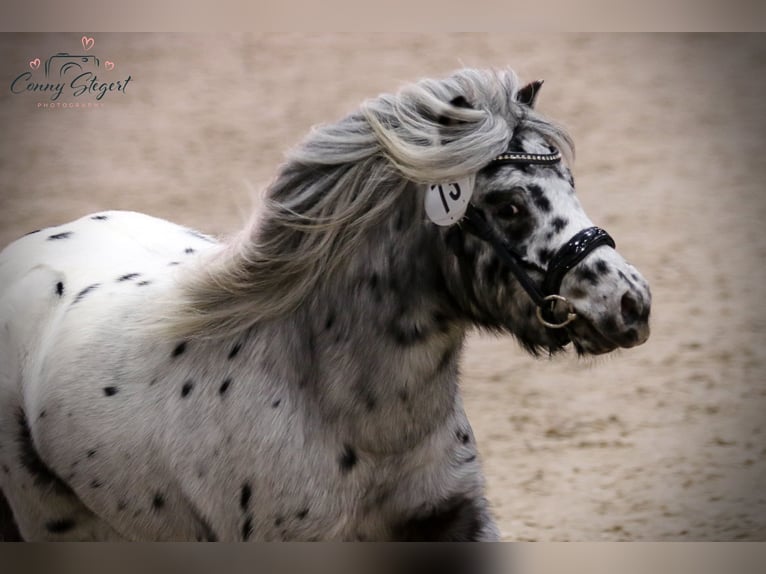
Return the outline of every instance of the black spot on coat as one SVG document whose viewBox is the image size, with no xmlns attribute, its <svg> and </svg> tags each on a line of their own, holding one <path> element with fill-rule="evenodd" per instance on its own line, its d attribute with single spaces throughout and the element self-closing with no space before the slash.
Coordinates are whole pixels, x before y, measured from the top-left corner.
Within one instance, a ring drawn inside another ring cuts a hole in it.
<svg viewBox="0 0 766 574">
<path fill-rule="evenodd" d="M 56 287 L 56 293 L 59 297 L 63 296 L 64 290 L 64 286 L 63 282 L 57 282 Z"/>
<path fill-rule="evenodd" d="M 210 542 L 214 542 L 218 541 L 218 537 L 210 524 L 204 517 L 200 516 L 197 512 L 193 512 L 193 514 L 198 523 L 199 528 L 202 532 L 201 539 Z"/>
<path fill-rule="evenodd" d="M 599 282 L 599 277 L 593 270 L 586 266 L 582 265 L 576 268 L 575 274 L 577 278 L 583 281 L 586 281 L 595 287 Z"/>
<path fill-rule="evenodd" d="M 355 451 L 352 447 L 348 445 L 344 445 L 344 449 L 339 458 L 339 463 L 341 472 L 345 474 L 351 471 L 358 461 L 357 456 Z"/>
<path fill-rule="evenodd" d="M 238 341 L 231 350 L 228 356 L 229 360 L 233 359 L 239 352 L 241 350 L 242 344 Z"/>
<path fill-rule="evenodd" d="M 546 196 L 542 188 L 535 184 L 531 184 L 527 188 L 531 196 L 533 201 L 538 208 L 542 211 L 548 213 L 551 209 L 551 205 L 549 200 Z"/>
<path fill-rule="evenodd" d="M 52 235 L 47 238 L 47 240 L 56 240 L 65 239 L 71 236 L 73 232 L 63 232 L 61 233 Z"/>
<path fill-rule="evenodd" d="M 595 264 L 596 271 L 600 274 L 603 275 L 609 272 L 609 267 L 607 263 L 603 260 L 598 260 Z"/>
<path fill-rule="evenodd" d="M 58 534 L 64 533 L 69 531 L 73 529 L 75 525 L 74 519 L 68 518 L 63 518 L 49 521 L 45 523 L 45 528 L 48 532 Z"/>
<path fill-rule="evenodd" d="M 219 388 L 219 394 L 222 396 L 226 393 L 229 388 L 232 381 L 233 380 L 229 378 L 229 379 L 224 380 L 220 387 Z"/>
<path fill-rule="evenodd" d="M 117 278 L 117 281 L 129 281 L 141 275 L 140 273 L 129 273 L 127 274 Z"/>
<path fill-rule="evenodd" d="M 192 390 L 194 385 L 193 381 L 189 380 L 182 385 L 181 394 L 181 398 L 185 398 L 190 394 Z"/>
<path fill-rule="evenodd" d="M 361 375 L 356 381 L 353 386 L 356 397 L 365 408 L 368 413 L 374 411 L 377 405 L 377 399 L 373 389 L 370 384 L 367 375 Z"/>
<path fill-rule="evenodd" d="M 176 357 L 184 353 L 186 349 L 186 341 L 183 341 L 176 346 L 172 352 L 171 357 L 175 358 Z"/>
<path fill-rule="evenodd" d="M 632 288 L 630 289 L 635 289 L 635 287 L 632 281 L 620 270 L 618 270 L 618 276 L 624 281 Z"/>
<path fill-rule="evenodd" d="M 82 300 L 86 295 L 100 286 L 99 282 L 86 287 L 79 292 L 74 299 L 72 304 L 75 304 Z"/>
<path fill-rule="evenodd" d="M 93 216 L 89 219 L 95 220 L 99 220 L 104 221 L 102 220 L 106 220 L 109 218 L 105 215 L 97 215 Z"/>
<path fill-rule="evenodd" d="M 392 528 L 392 540 L 397 541 L 442 541 L 446 542 L 473 541 L 477 540 L 482 528 L 482 513 L 476 501 L 461 495 L 454 495 L 430 509 L 395 523 Z"/>
<path fill-rule="evenodd" d="M 243 511 L 247 511 L 251 496 L 252 492 L 251 487 L 249 483 L 244 483 L 241 488 L 240 497 L 240 507 Z"/>
<path fill-rule="evenodd" d="M 118 393 L 118 388 L 113 386 L 103 387 L 103 391 L 105 395 L 106 396 L 113 396 Z"/>
<path fill-rule="evenodd" d="M 565 228 L 568 223 L 567 219 L 560 217 L 556 217 L 551 221 L 551 225 L 556 233 L 561 232 Z"/>
<path fill-rule="evenodd" d="M 17 416 L 17 422 L 19 426 L 18 443 L 20 451 L 20 462 L 25 470 L 26 470 L 32 475 L 35 485 L 42 487 L 52 487 L 56 493 L 62 495 L 73 495 L 71 488 L 42 461 L 34 445 L 29 427 L 27 422 L 26 415 L 23 409 L 18 409 Z"/>
<path fill-rule="evenodd" d="M 242 537 L 243 541 L 248 541 L 252 533 L 252 518 L 248 515 L 245 519 L 242 526 Z"/>
<path fill-rule="evenodd" d="M 152 502 L 152 507 L 156 510 L 160 510 L 164 507 L 165 503 L 165 499 L 162 493 L 157 492 L 153 497 Z"/>
</svg>

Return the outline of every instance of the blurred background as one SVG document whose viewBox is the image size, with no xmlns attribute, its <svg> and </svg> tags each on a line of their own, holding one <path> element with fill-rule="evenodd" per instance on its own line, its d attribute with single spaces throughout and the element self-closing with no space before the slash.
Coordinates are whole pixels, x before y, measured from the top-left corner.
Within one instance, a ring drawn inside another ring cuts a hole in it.
<svg viewBox="0 0 766 574">
<path fill-rule="evenodd" d="M 766 38 L 761 35 L 704 35 L 509 34 L 247 35 L 96 34 L 87 53 L 115 66 L 99 71 L 99 83 L 130 80 L 124 92 L 109 92 L 100 100 L 63 93 L 58 102 L 99 102 L 99 107 L 51 107 L 50 92 L 11 93 L 11 82 L 26 70 L 39 81 L 47 58 L 58 53 L 81 54 L 81 34 L 7 34 L 0 36 L 0 248 L 27 231 L 64 222 L 101 209 L 138 210 L 222 236 L 239 228 L 249 215 L 255 193 L 268 184 L 286 151 L 315 124 L 337 120 L 365 99 L 426 76 L 442 76 L 459 67 L 511 67 L 525 80 L 546 79 L 537 109 L 567 125 L 578 147 L 574 172 L 579 197 L 594 223 L 609 230 L 621 251 L 649 280 L 653 288 L 652 337 L 643 347 L 582 361 L 571 355 L 540 361 L 527 356 L 510 340 L 472 335 L 463 360 L 463 393 L 488 478 L 488 495 L 506 540 L 766 540 L 766 315 L 763 308 L 766 273 L 766 200 L 764 191 L 766 127 Z"/>
</svg>

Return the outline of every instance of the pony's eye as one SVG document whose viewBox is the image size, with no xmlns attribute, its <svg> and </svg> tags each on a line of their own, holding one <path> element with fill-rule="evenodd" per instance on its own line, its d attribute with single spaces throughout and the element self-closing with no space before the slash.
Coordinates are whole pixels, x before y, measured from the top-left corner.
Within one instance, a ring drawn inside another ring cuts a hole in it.
<svg viewBox="0 0 766 574">
<path fill-rule="evenodd" d="M 518 186 L 510 189 L 498 190 L 489 192 L 485 197 L 485 202 L 490 206 L 497 217 L 508 219 L 512 219 L 526 214 L 525 203 L 525 190 Z"/>
<path fill-rule="evenodd" d="M 509 218 L 516 216 L 520 213 L 519 207 L 513 204 L 508 204 L 498 209 L 497 213 L 498 217 Z"/>
</svg>

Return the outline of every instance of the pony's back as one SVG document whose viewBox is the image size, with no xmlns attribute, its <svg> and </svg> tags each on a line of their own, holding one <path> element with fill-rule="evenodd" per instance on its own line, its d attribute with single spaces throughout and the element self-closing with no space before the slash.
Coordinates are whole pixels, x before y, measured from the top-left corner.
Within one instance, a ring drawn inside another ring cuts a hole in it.
<svg viewBox="0 0 766 574">
<path fill-rule="evenodd" d="M 44 340 L 46 326 L 64 315 L 69 308 L 88 295 L 123 296 L 130 290 L 149 285 L 149 272 L 181 264 L 212 245 L 211 239 L 178 225 L 140 213 L 109 211 L 89 215 L 69 223 L 32 232 L 10 244 L 0 252 L 0 324 L 5 325 L 5 337 L 10 337 L 12 345 L 2 348 L 17 348 L 28 361 L 34 358 L 34 346 Z M 7 356 L 10 361 L 18 360 Z"/>
</svg>

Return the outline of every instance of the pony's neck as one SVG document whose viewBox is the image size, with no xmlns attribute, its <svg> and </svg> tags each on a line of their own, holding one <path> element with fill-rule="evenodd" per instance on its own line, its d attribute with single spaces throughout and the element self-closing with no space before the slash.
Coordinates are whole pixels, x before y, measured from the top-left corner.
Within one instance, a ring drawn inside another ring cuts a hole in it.
<svg viewBox="0 0 766 574">
<path fill-rule="evenodd" d="M 301 339 L 295 368 L 300 371 L 295 378 L 312 408 L 341 434 L 353 438 L 359 448 L 386 453 L 408 449 L 442 425 L 455 410 L 457 398 L 457 367 L 465 331 L 448 297 L 443 275 L 439 267 L 440 237 L 413 219 L 420 213 L 413 193 L 405 204 L 366 233 L 350 259 L 330 276 L 324 277 L 288 322 L 293 337 L 297 334 Z"/>
</svg>

